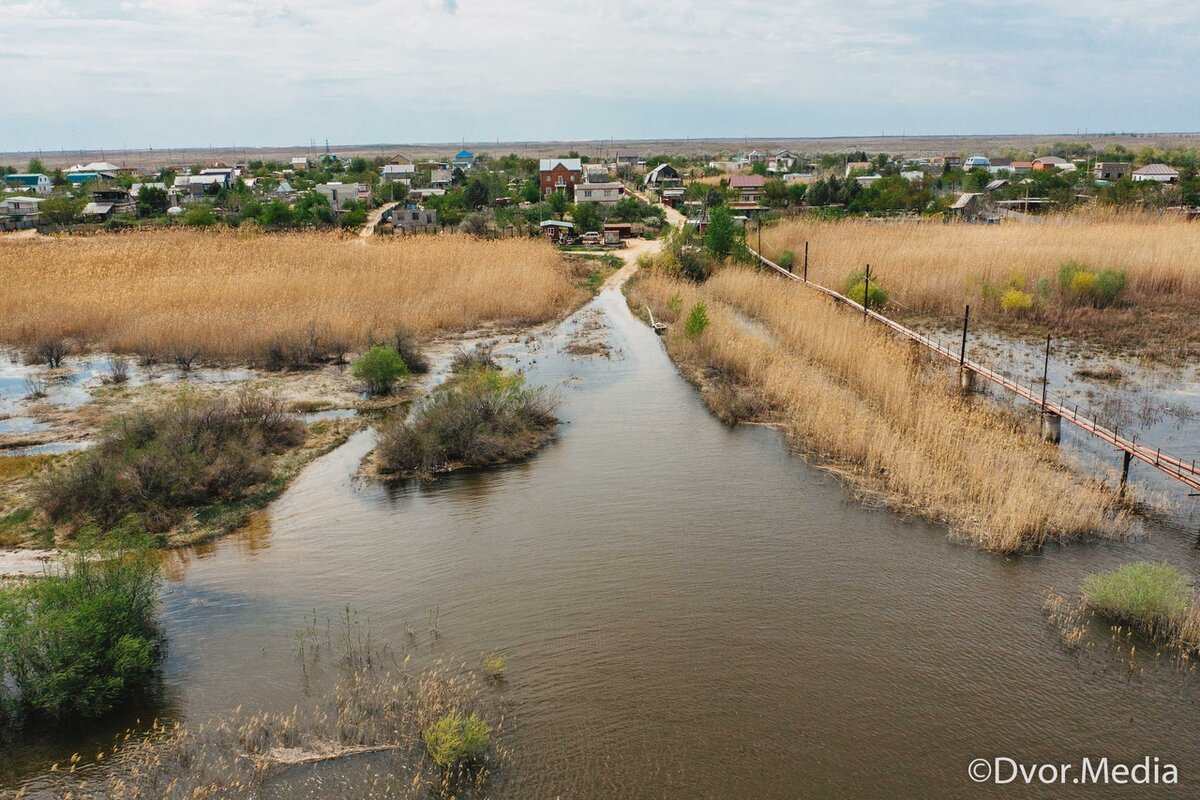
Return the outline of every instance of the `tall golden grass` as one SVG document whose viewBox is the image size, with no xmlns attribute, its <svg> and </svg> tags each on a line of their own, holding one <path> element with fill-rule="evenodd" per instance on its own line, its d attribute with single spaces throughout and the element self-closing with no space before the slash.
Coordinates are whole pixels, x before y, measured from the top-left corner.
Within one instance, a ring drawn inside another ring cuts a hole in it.
<svg viewBox="0 0 1200 800">
<path fill-rule="evenodd" d="M 700 336 L 691 340 L 674 324 L 667 342 L 674 359 L 694 370 L 713 369 L 756 388 L 801 449 L 813 453 L 864 490 L 883 497 L 894 507 L 945 523 L 982 547 L 995 552 L 1018 552 L 1035 548 L 1050 540 L 1124 535 L 1129 523 L 1110 494 L 1073 476 L 1050 446 L 1041 445 L 1017 417 L 959 397 L 953 375 L 930 364 L 927 358 L 804 287 L 744 269 L 725 269 L 700 287 L 656 273 L 643 276 L 632 289 L 637 303 L 649 303 L 657 318 L 674 319 L 672 304 L 683 316 L 697 302 L 706 302 L 711 326 Z M 747 316 L 765 326 L 766 336 L 744 323 Z"/>
<path fill-rule="evenodd" d="M 840 290 L 848 274 L 870 263 L 871 270 L 895 301 L 915 311 L 960 315 L 966 302 L 983 311 L 1000 309 L 980 305 L 984 283 L 1004 287 L 1014 280 L 1031 290 L 1044 277 L 1056 282 L 1059 265 L 1070 260 L 1080 260 L 1096 270 L 1123 269 L 1128 275 L 1127 299 L 1137 306 L 1200 309 L 1200 271 L 1195 258 L 1200 249 L 1200 225 L 1156 215 L 1140 215 L 1097 209 L 1083 213 L 1054 215 L 1029 223 L 1009 222 L 991 226 L 920 221 L 882 223 L 865 220 L 834 222 L 795 220 L 762 230 L 764 253 L 772 258 L 789 249 L 801 256 L 806 240 L 810 249 L 809 279 Z"/>
<path fill-rule="evenodd" d="M 312 327 L 354 348 L 372 332 L 388 337 L 399 324 L 420 334 L 468 329 L 487 323 L 536 323 L 554 318 L 587 296 L 573 284 L 567 265 L 549 244 L 531 240 L 488 241 L 456 236 L 351 241 L 319 234 L 275 235 L 249 233 L 168 231 L 131 235 L 3 241 L 0 246 L 0 341 L 21 345 L 50 337 L 78 338 L 117 352 L 158 353 L 184 347 L 216 359 L 255 359 L 273 342 Z"/>
</svg>

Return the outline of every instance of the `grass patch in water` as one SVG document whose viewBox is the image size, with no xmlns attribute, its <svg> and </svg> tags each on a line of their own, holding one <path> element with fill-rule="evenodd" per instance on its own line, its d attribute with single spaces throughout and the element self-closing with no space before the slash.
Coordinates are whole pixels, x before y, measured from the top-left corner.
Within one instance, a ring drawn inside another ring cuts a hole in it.
<svg viewBox="0 0 1200 800">
<path fill-rule="evenodd" d="M 456 358 L 455 377 L 438 388 L 417 406 L 409 420 L 397 415 L 379 427 L 377 455 L 380 471 L 386 474 L 427 479 L 436 474 L 467 467 L 481 467 L 511 462 L 529 456 L 553 437 L 559 421 L 554 413 L 559 401 L 543 388 L 525 388 L 523 376 L 506 374 L 492 366 L 471 366 L 475 363 L 491 364 L 490 351 L 465 357 L 461 367 Z"/>
<path fill-rule="evenodd" d="M 1115 570 L 1091 574 L 1084 580 L 1082 588 L 1084 601 L 1091 610 L 1110 621 L 1131 626 L 1152 637 L 1176 639 L 1194 623 L 1196 598 L 1188 578 L 1177 569 L 1169 565 L 1138 561 Z"/>
</svg>

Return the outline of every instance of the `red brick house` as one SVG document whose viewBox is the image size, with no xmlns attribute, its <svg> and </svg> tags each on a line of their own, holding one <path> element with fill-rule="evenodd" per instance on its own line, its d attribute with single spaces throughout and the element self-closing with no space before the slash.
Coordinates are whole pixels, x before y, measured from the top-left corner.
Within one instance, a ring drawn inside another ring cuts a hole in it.
<svg viewBox="0 0 1200 800">
<path fill-rule="evenodd" d="M 563 191 L 572 196 L 576 184 L 582 182 L 582 164 L 580 159 L 575 158 L 540 159 L 540 185 L 542 197 L 546 197 L 556 191 Z"/>
</svg>

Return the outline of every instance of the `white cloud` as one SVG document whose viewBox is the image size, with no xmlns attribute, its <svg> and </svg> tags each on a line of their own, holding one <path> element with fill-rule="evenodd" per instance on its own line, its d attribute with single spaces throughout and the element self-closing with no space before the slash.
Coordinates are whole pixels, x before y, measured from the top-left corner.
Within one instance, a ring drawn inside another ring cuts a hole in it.
<svg viewBox="0 0 1200 800">
<path fill-rule="evenodd" d="M 0 13 L 18 22 L 0 28 L 0 50 L 8 66 L 0 97 L 18 118 L 8 122 L 8 147 L 197 144 L 213 142 L 391 141 L 705 135 L 830 135 L 842 133 L 1121 129 L 1198 128 L 1195 112 L 1176 101 L 1180 86 L 1194 86 L 1200 71 L 1190 53 L 1200 7 L 1157 0 L 1094 0 L 1085 6 L 1071 0 L 1012 0 L 1007 4 L 937 0 L 863 0 L 833 4 L 822 0 L 613 0 L 371 0 L 349 4 L 300 0 L 0 0 Z M 1161 97 L 1157 119 L 1142 116 Z M 1112 97 L 1137 97 L 1138 103 L 1112 103 Z"/>
</svg>

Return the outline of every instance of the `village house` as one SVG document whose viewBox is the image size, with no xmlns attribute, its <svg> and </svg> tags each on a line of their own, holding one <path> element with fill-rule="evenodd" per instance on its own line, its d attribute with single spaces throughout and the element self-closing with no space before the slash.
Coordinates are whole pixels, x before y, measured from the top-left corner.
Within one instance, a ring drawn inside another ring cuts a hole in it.
<svg viewBox="0 0 1200 800">
<path fill-rule="evenodd" d="M 453 177 L 452 172 L 448 169 L 441 168 L 431 169 L 429 182 L 431 187 L 435 188 L 444 189 L 452 184 Z"/>
<path fill-rule="evenodd" d="M 339 209 L 345 208 L 348 203 L 355 202 L 361 202 L 369 205 L 372 198 L 372 191 L 370 185 L 361 183 L 330 182 L 316 185 L 315 190 L 326 197 L 332 208 Z"/>
<path fill-rule="evenodd" d="M 475 166 L 476 160 L 476 155 L 464 148 L 455 155 L 452 163 L 454 168 L 461 169 L 465 172 L 470 171 Z"/>
<path fill-rule="evenodd" d="M 570 241 L 574 238 L 574 224 L 568 221 L 556 220 L 546 220 L 541 222 L 539 227 L 541 234 L 552 242 L 558 244 L 566 243 Z"/>
<path fill-rule="evenodd" d="M 868 161 L 857 161 L 853 162 L 846 162 L 844 177 L 849 178 L 851 174 L 857 171 L 867 171 L 872 170 L 874 166 L 872 162 Z"/>
<path fill-rule="evenodd" d="M 390 220 L 394 228 L 406 232 L 414 232 L 428 230 L 438 226 L 436 209 L 428 209 L 418 205 L 410 205 L 390 210 Z"/>
<path fill-rule="evenodd" d="M 92 192 L 92 201 L 87 204 L 81 212 L 84 217 L 107 219 L 112 216 L 134 213 L 136 206 L 133 198 L 128 191 L 121 189 L 101 189 Z"/>
<path fill-rule="evenodd" d="M 668 188 L 661 191 L 661 201 L 663 205 L 671 208 L 678 209 L 683 205 L 685 197 L 686 190 L 682 188 Z"/>
<path fill-rule="evenodd" d="M 1178 170 L 1164 164 L 1157 163 L 1147 165 L 1132 172 L 1132 179 L 1139 182 L 1146 181 L 1154 181 L 1167 184 L 1175 184 L 1179 182 L 1180 175 Z"/>
<path fill-rule="evenodd" d="M 1132 171 L 1132 165 L 1127 162 L 1097 162 L 1094 167 L 1094 180 L 1116 181 L 1130 176 Z"/>
<path fill-rule="evenodd" d="M 380 169 L 381 182 L 387 184 L 399 182 L 410 185 L 416 173 L 416 166 L 414 162 L 402 155 L 396 155 Z"/>
<path fill-rule="evenodd" d="M 636 167 L 640 162 L 640 157 L 638 152 L 633 150 L 617 150 L 614 157 L 615 164 L 617 168 L 626 167 Z"/>
<path fill-rule="evenodd" d="M 556 191 L 563 191 L 569 194 L 582 179 L 582 164 L 579 158 L 546 158 L 539 161 L 539 180 L 542 196 L 545 197 Z"/>
<path fill-rule="evenodd" d="M 730 177 L 729 187 L 739 193 L 739 201 L 744 202 L 757 202 L 761 197 L 766 178 L 759 175 L 735 175 Z"/>
<path fill-rule="evenodd" d="M 576 203 L 588 202 L 608 205 L 615 204 L 625 195 L 624 185 L 619 182 L 585 182 L 578 184 L 575 188 L 574 199 Z"/>
<path fill-rule="evenodd" d="M 13 196 L 0 201 L 0 230 L 15 230 L 33 227 L 37 223 L 39 216 L 39 204 L 43 202 L 44 198 L 25 196 Z"/>
<path fill-rule="evenodd" d="M 38 194 L 50 194 L 53 190 L 53 183 L 49 176 L 39 173 L 16 173 L 4 176 L 4 182 L 7 188 L 18 191 L 31 192 Z"/>
<path fill-rule="evenodd" d="M 681 179 L 677 170 L 668 163 L 664 163 L 655 167 L 646 175 L 645 182 L 645 186 L 649 189 L 660 189 L 668 187 L 674 187 L 681 184 Z"/>
<path fill-rule="evenodd" d="M 584 165 L 584 181 L 588 183 L 601 183 L 606 182 L 610 179 L 610 174 L 609 170 L 606 166 L 598 164 Z"/>
<path fill-rule="evenodd" d="M 291 159 L 290 164 L 292 169 L 298 171 L 306 171 L 309 165 L 308 157 L 295 157 Z"/>
<path fill-rule="evenodd" d="M 1068 161 L 1060 157 L 1054 156 L 1043 156 L 1033 160 L 1031 165 L 1033 171 L 1044 171 L 1058 169 L 1063 170 L 1075 168 Z"/>
<path fill-rule="evenodd" d="M 787 150 L 780 150 L 773 155 L 768 161 L 767 166 L 767 171 L 773 173 L 781 173 L 791 171 L 800 160 L 799 156 L 791 151 Z"/>
<path fill-rule="evenodd" d="M 969 170 L 978 168 L 987 169 L 991 166 L 991 160 L 985 156 L 979 155 L 974 155 L 967 158 L 963 163 L 964 170 Z"/>
<path fill-rule="evenodd" d="M 1030 161 L 1013 161 L 1011 164 L 1013 174 L 1018 175 L 1027 174 L 1033 170 L 1033 163 Z"/>
<path fill-rule="evenodd" d="M 412 198 L 422 201 L 432 197 L 440 197 L 446 195 L 446 189 L 438 187 L 423 187 L 412 189 L 409 193 Z"/>
</svg>

